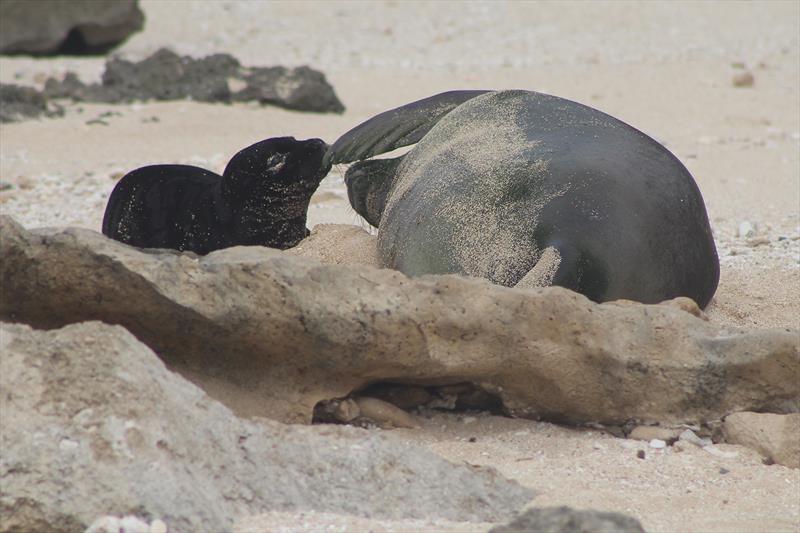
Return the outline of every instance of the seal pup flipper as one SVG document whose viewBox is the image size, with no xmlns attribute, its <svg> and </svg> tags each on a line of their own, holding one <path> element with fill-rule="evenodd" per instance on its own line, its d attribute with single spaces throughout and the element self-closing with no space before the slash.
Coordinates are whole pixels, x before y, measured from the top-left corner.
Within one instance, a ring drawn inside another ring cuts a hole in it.
<svg viewBox="0 0 800 533">
<path fill-rule="evenodd" d="M 384 210 L 387 196 L 391 188 L 392 183 L 398 167 L 405 156 L 388 159 L 375 159 L 356 162 L 349 167 L 344 178 L 347 188 L 349 201 L 354 210 L 371 225 L 377 228 Z"/>
<path fill-rule="evenodd" d="M 222 177 L 202 168 L 185 165 L 152 165 L 135 169 L 124 176 L 117 184 L 110 195 L 103 218 L 102 231 L 108 237 L 133 246 L 144 248 L 165 248 L 196 251 L 203 249 L 209 245 L 199 241 L 204 235 L 196 235 L 192 228 L 199 222 L 191 215 L 199 211 L 206 216 L 213 216 L 214 192 Z"/>
<path fill-rule="evenodd" d="M 296 140 L 293 136 L 268 139 L 247 147 L 236 154 L 226 166 L 221 183 L 221 196 L 231 213 L 231 231 L 236 237 L 236 244 L 247 245 L 261 245 L 282 249 L 292 248 L 310 233 L 306 227 L 307 213 L 311 197 L 331 167 L 322 163 L 329 146 L 320 139 Z"/>
<path fill-rule="evenodd" d="M 464 102 L 490 91 L 484 90 L 459 90 L 441 93 L 382 113 L 362 123 L 341 136 L 330 148 L 325 160 L 332 164 L 347 163 L 364 159 L 418 142 L 441 118 Z"/>
</svg>

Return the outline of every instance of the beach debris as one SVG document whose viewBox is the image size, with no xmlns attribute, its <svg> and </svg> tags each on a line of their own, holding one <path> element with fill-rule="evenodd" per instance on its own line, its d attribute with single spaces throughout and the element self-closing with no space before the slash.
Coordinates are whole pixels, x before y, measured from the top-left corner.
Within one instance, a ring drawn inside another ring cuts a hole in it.
<svg viewBox="0 0 800 533">
<path fill-rule="evenodd" d="M 749 71 L 743 71 L 745 72 L 736 73 L 732 78 L 732 83 L 734 87 L 742 88 L 753 87 L 755 80 L 754 75 Z"/>
</svg>

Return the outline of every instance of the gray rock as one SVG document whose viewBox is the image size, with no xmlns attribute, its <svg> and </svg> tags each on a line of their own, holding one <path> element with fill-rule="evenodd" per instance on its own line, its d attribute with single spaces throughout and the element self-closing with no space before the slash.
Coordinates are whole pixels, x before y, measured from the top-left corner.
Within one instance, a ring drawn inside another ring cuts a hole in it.
<svg viewBox="0 0 800 533">
<path fill-rule="evenodd" d="M 0 84 L 0 123 L 5 123 L 12 122 L 28 118 L 34 118 L 42 116 L 50 117 L 63 115 L 63 108 L 48 105 L 48 100 L 44 95 L 34 89 L 11 84 Z"/>
<path fill-rule="evenodd" d="M 243 77 L 247 85 L 244 89 L 235 94 L 234 99 L 238 101 L 247 101 L 252 100 L 281 106 L 288 109 L 317 112 L 332 112 L 341 113 L 345 109 L 322 73 L 305 66 L 295 68 L 276 67 L 260 68 L 253 68 Z"/>
<path fill-rule="evenodd" d="M 96 53 L 105 51 L 125 40 L 128 36 L 142 28 L 145 17 L 138 6 L 138 0 L 3 0 L 0 4 L 0 53 L 8 54 L 13 53 L 43 54 L 62 53 Z"/>
<path fill-rule="evenodd" d="M 172 531 L 229 531 L 235 519 L 258 512 L 315 510 L 389 519 L 435 517 L 452 520 L 491 521 L 507 519 L 534 496 L 531 491 L 491 473 L 451 464 L 426 450 L 410 447 L 404 442 L 354 428 L 326 426 L 289 426 L 266 420 L 256 422 L 237 418 L 232 412 L 180 376 L 168 370 L 154 353 L 123 328 L 90 321 L 51 331 L 33 330 L 24 325 L 0 324 L 2 367 L 0 374 L 0 409 L 3 419 L 0 464 L 0 531 L 83 531 L 101 515 L 131 515 L 148 522 L 160 517 Z"/>
<path fill-rule="evenodd" d="M 243 68 L 237 59 L 228 54 L 217 54 L 197 59 L 180 55 L 163 48 L 138 63 L 114 57 L 107 61 L 101 84 L 85 84 L 73 73 L 67 73 L 63 80 L 48 79 L 43 93 L 49 98 L 68 98 L 78 101 L 108 103 L 123 103 L 146 100 L 173 100 L 190 98 L 195 101 L 210 102 L 257 101 L 294 110 L 341 113 L 345 108 L 322 73 L 308 67 L 289 69 L 282 67 L 256 68 Z M 232 80 L 240 82 L 244 87 L 237 91 L 232 88 Z"/>
<path fill-rule="evenodd" d="M 740 444 L 756 450 L 766 459 L 777 464 L 794 468 L 800 468 L 800 414 L 795 413 L 783 415 L 779 414 L 746 412 L 738 412 L 727 416 L 724 421 L 723 432 L 726 442 L 733 444 Z"/>
<path fill-rule="evenodd" d="M 567 507 L 531 508 L 508 524 L 492 528 L 489 533 L 645 533 L 639 521 L 632 517 L 613 512 L 604 512 L 589 510 L 580 511 Z"/>
<path fill-rule="evenodd" d="M 0 317 L 47 328 L 93 319 L 124 325 L 173 368 L 239 413 L 295 422 L 309 422 L 318 401 L 343 397 L 381 380 L 422 385 L 473 383 L 499 397 L 511 415 L 560 421 L 623 424 L 630 420 L 666 425 L 717 420 L 734 411 L 797 412 L 800 402 L 800 360 L 798 332 L 781 329 L 748 331 L 710 323 L 674 306 L 619 303 L 597 304 L 564 288 L 508 289 L 477 279 L 454 276 L 433 276 L 411 279 L 397 272 L 364 266 L 329 265 L 262 247 L 238 247 L 214 252 L 203 257 L 166 251 L 134 249 L 86 229 L 59 229 L 27 231 L 7 217 L 0 217 L 0 275 L 5 293 L 0 302 Z"/>
</svg>

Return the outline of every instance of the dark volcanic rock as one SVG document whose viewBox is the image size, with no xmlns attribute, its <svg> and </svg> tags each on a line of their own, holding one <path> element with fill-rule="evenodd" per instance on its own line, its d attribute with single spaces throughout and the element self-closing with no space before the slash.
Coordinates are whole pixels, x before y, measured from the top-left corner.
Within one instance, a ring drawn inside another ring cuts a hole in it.
<svg viewBox="0 0 800 533">
<path fill-rule="evenodd" d="M 237 101 L 255 100 L 260 102 L 273 104 L 295 110 L 322 112 L 333 112 L 340 113 L 344 111 L 344 106 L 339 100 L 323 74 L 308 67 L 305 66 L 291 69 L 283 67 L 251 68 L 249 74 L 244 76 L 247 86 L 235 95 Z"/>
<path fill-rule="evenodd" d="M 204 102 L 256 101 L 295 110 L 342 113 L 344 107 L 322 73 L 308 67 L 290 69 L 283 67 L 245 68 L 230 54 L 216 54 L 198 59 L 178 55 L 167 49 L 161 49 L 139 63 L 116 58 L 108 60 L 101 84 L 83 84 L 74 73 L 68 73 L 63 80 L 50 79 L 46 81 L 45 96 L 52 98 L 70 98 L 77 101 L 112 103 L 121 103 L 139 100 L 162 100 L 191 99 Z M 237 81 L 245 87 L 237 92 L 231 87 L 231 81 Z"/>
<path fill-rule="evenodd" d="M 228 79 L 237 76 L 240 66 L 238 60 L 227 54 L 216 54 L 198 59 L 178 55 L 167 49 L 162 49 L 140 62 L 132 62 L 116 58 L 107 62 L 105 71 L 102 77 L 102 86 L 106 94 L 106 101 L 111 102 L 154 99 L 159 100 L 192 99 L 205 102 L 229 102 L 232 94 L 228 86 Z"/>
<path fill-rule="evenodd" d="M 71 54 L 101 53 L 120 43 L 143 26 L 144 17 L 137 0 L 3 0 L 0 4 L 0 53 L 55 54 Z"/>
<path fill-rule="evenodd" d="M 33 118 L 41 116 L 63 116 L 63 109 L 59 106 L 54 107 L 48 105 L 48 100 L 43 94 L 29 87 L 24 87 L 12 84 L 0 84 L 0 123 L 12 122 L 27 118 Z"/>
<path fill-rule="evenodd" d="M 562 506 L 563 507 L 535 508 L 528 510 L 508 524 L 491 529 L 489 533 L 644 533 L 644 530 L 637 519 L 619 513 L 588 510 L 581 511 Z"/>
</svg>

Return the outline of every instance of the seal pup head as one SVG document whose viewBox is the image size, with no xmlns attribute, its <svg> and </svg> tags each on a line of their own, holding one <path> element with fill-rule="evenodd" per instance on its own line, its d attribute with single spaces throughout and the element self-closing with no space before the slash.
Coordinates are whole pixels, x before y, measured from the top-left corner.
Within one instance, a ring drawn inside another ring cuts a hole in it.
<svg viewBox="0 0 800 533">
<path fill-rule="evenodd" d="M 311 197 L 331 167 L 322 164 L 328 145 L 320 139 L 298 140 L 292 137 L 270 138 L 243 149 L 230 160 L 223 174 L 220 193 L 229 212 L 233 232 L 237 235 L 238 244 L 259 244 L 283 249 L 293 247 L 309 234 L 306 227 L 307 211 Z"/>
</svg>

